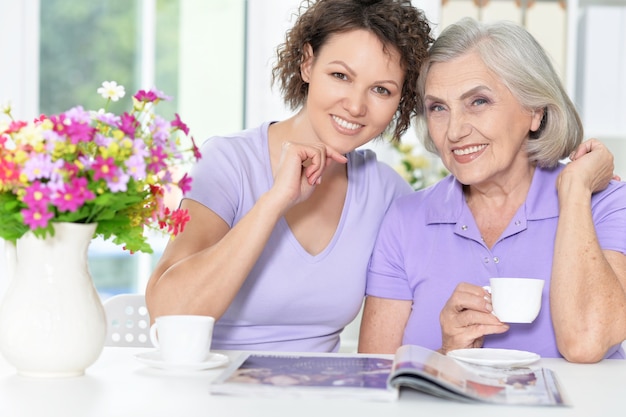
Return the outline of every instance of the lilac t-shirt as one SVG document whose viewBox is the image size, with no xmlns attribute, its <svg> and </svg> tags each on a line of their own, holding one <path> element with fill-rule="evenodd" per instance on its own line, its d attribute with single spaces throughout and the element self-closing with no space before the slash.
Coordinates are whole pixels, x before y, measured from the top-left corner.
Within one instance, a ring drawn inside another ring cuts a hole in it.
<svg viewBox="0 0 626 417">
<path fill-rule="evenodd" d="M 517 349 L 535 352 L 544 357 L 561 357 L 557 349 L 549 306 L 549 293 L 554 242 L 558 217 L 558 200 L 555 183 L 562 166 L 554 170 L 536 169 L 526 201 L 519 209 L 502 235 L 491 250 L 483 243 L 475 221 L 465 201 L 460 183 L 450 176 L 430 188 L 395 200 L 382 223 L 369 268 L 366 293 L 373 296 L 392 299 L 413 300 L 412 310 L 404 333 L 403 343 L 419 345 L 438 350 L 442 346 L 439 314 L 459 282 L 466 282 L 481 286 L 489 285 L 489 277 L 512 276 L 540 278 L 545 280 L 540 314 L 532 324 L 511 324 L 510 330 L 503 334 L 485 336 L 484 347 Z M 608 188 L 592 196 L 592 214 L 601 249 L 626 253 L 626 183 L 612 181 Z M 624 358 L 624 354 L 619 344 L 610 350 L 606 357 Z"/>
<path fill-rule="evenodd" d="M 361 149 L 348 154 L 348 185 L 346 199 L 336 233 L 325 250 L 314 256 L 305 251 L 290 230 L 284 218 L 280 219 L 267 244 L 240 291 L 229 308 L 215 325 L 212 347 L 216 349 L 295 351 L 336 351 L 339 347 L 339 333 L 359 312 L 364 295 L 367 265 L 381 221 L 392 200 L 413 190 L 390 166 L 376 160 L 375 152 Z M 260 196 L 269 190 L 273 183 L 269 155 L 267 134 L 269 122 L 228 137 L 215 137 L 208 140 L 201 146 L 202 158 L 192 170 L 192 189 L 186 196 L 211 209 L 232 227 L 251 209 Z"/>
</svg>

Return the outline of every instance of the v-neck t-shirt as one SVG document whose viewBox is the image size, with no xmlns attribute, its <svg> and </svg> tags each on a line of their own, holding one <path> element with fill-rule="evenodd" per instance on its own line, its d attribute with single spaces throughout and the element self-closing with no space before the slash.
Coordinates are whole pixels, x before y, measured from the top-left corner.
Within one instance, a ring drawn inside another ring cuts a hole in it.
<svg viewBox="0 0 626 417">
<path fill-rule="evenodd" d="M 292 233 L 284 217 L 279 220 L 266 245 L 242 287 L 227 311 L 215 324 L 212 349 L 295 351 L 337 351 L 340 343 L 340 332 L 359 313 L 364 295 L 367 266 L 382 217 L 395 197 L 413 192 L 408 183 L 389 166 L 378 160 L 372 150 L 360 149 L 347 154 L 348 183 L 344 206 L 336 232 L 325 249 L 317 255 L 312 255 L 303 248 Z M 273 182 L 268 145 L 268 130 L 270 122 L 229 136 L 209 138 L 201 147 L 202 157 L 191 171 L 192 188 L 186 197 L 195 200 L 213 211 L 232 227 L 252 208 L 259 198 L 271 188 Z"/>
</svg>

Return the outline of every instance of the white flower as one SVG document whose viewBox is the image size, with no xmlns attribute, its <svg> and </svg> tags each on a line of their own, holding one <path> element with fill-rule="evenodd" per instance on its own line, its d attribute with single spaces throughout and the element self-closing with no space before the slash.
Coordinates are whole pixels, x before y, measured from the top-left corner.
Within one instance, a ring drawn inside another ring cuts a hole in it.
<svg viewBox="0 0 626 417">
<path fill-rule="evenodd" d="M 101 95 L 103 98 L 112 100 L 113 101 L 117 101 L 125 95 L 125 90 L 124 86 L 118 84 L 114 81 L 105 81 L 102 83 L 102 87 L 98 88 L 97 93 Z"/>
<path fill-rule="evenodd" d="M 10 114 L 12 110 L 12 105 L 10 101 L 9 101 L 0 106 L 0 112 L 4 114 L 10 115 Z"/>
</svg>

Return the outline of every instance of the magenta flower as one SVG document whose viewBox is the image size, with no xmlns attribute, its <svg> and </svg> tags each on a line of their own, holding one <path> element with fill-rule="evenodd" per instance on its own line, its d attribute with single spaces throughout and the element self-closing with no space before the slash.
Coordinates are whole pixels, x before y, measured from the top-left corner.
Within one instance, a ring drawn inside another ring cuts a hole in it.
<svg viewBox="0 0 626 417">
<path fill-rule="evenodd" d="M 172 126 L 177 128 L 183 132 L 187 135 L 189 134 L 189 129 L 187 125 L 183 122 L 181 120 L 178 113 L 175 113 L 175 118 L 171 123 Z"/>
<path fill-rule="evenodd" d="M 139 101 L 142 102 L 152 102 L 157 101 L 158 97 L 154 91 L 150 90 L 151 91 L 139 90 L 133 97 Z"/>
<path fill-rule="evenodd" d="M 65 133 L 69 137 L 72 144 L 76 144 L 82 142 L 90 142 L 95 132 L 95 129 L 89 125 L 84 123 L 79 123 L 73 122 L 66 126 Z"/>
<path fill-rule="evenodd" d="M 195 159 L 200 160 L 202 156 L 199 148 L 196 143 L 192 135 L 190 138 L 192 143 L 192 149 L 194 156 Z"/>
<path fill-rule="evenodd" d="M 155 147 L 150 150 L 150 161 L 148 165 L 148 169 L 152 172 L 157 173 L 166 168 L 166 164 L 165 162 L 167 158 L 167 154 L 163 150 L 163 148 L 159 147 Z"/>
<path fill-rule="evenodd" d="M 178 182 L 178 186 L 181 190 L 183 194 L 185 194 L 189 191 L 191 190 L 191 183 L 192 181 L 191 176 L 190 178 L 186 172 Z"/>
<path fill-rule="evenodd" d="M 137 120 L 136 120 L 134 116 L 126 112 L 124 112 L 120 120 L 117 125 L 118 128 L 127 135 L 134 139 L 135 136 L 135 131 L 139 124 Z"/>
<path fill-rule="evenodd" d="M 30 206 L 22 210 L 21 211 L 25 224 L 30 227 L 31 231 L 41 227 L 47 227 L 49 221 L 54 215 L 53 213 L 48 211 L 46 206 Z"/>
<path fill-rule="evenodd" d="M 85 201 L 91 200 L 95 198 L 95 196 L 92 191 L 87 188 L 87 179 L 83 177 L 72 178 L 70 183 L 65 185 L 65 187 L 58 191 L 56 195 L 53 198 L 52 203 L 61 211 L 65 211 L 74 212 L 83 205 Z"/>
<path fill-rule="evenodd" d="M 103 158 L 102 156 L 98 155 L 92 165 L 93 173 L 93 179 L 97 181 L 101 179 L 109 180 L 113 178 L 117 170 L 117 166 L 115 165 L 115 161 L 113 157 Z"/>
<path fill-rule="evenodd" d="M 30 186 L 26 190 L 23 200 L 29 207 L 34 207 L 38 206 L 47 207 L 50 200 L 50 190 L 46 187 L 40 182 L 36 181 Z"/>
<path fill-rule="evenodd" d="M 57 133 L 62 135 L 65 134 L 66 125 L 65 122 L 66 117 L 64 113 L 59 115 L 54 115 L 49 117 L 49 119 L 53 124 L 53 131 Z"/>
</svg>

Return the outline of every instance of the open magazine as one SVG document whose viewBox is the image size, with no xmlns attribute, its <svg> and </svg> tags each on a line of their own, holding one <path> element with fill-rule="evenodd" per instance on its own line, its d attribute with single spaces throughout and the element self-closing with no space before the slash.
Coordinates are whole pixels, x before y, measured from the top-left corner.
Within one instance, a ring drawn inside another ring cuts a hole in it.
<svg viewBox="0 0 626 417">
<path fill-rule="evenodd" d="M 395 355 L 335 354 L 244 353 L 236 360 L 211 384 L 210 393 L 216 394 L 279 396 L 308 396 L 354 398 L 385 401 L 398 399 L 400 388 L 412 389 L 436 396 L 460 401 L 515 405 L 532 405 L 563 406 L 568 405 L 554 372 L 548 369 L 539 367 L 515 367 L 507 368 L 468 364 L 419 346 L 406 345 L 399 348 Z"/>
</svg>

